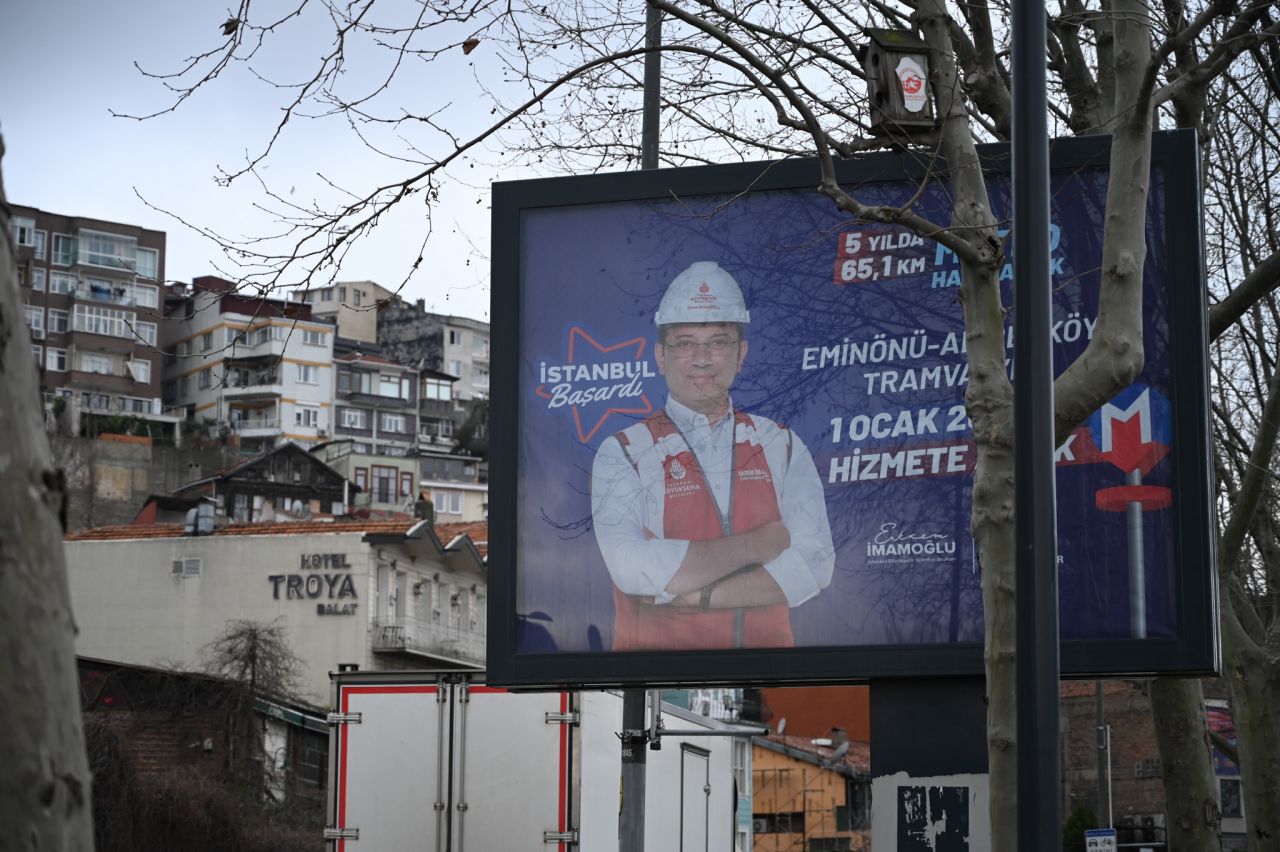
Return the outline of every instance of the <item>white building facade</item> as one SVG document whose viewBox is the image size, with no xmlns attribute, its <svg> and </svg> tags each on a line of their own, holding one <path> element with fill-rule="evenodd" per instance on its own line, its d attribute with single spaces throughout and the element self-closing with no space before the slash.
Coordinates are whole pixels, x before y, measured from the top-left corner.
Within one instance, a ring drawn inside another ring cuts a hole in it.
<svg viewBox="0 0 1280 852">
<path fill-rule="evenodd" d="M 75 647 L 78 655 L 139 665 L 164 665 L 199 671 L 202 650 L 234 620 L 282 624 L 289 648 L 300 658 L 299 698 L 324 707 L 330 698 L 328 673 L 349 662 L 368 670 L 441 667 L 476 668 L 483 667 L 487 587 L 483 557 L 472 540 L 440 526 L 440 538 L 428 523 L 372 521 L 249 525 L 222 529 L 211 535 L 189 536 L 170 525 L 100 528 L 71 536 L 65 543 L 73 612 L 79 629 Z"/>
<path fill-rule="evenodd" d="M 330 436 L 334 427 L 333 412 L 333 325 L 312 319 L 309 307 L 299 303 L 237 295 L 232 283 L 206 276 L 167 298 L 166 326 L 169 354 L 165 369 L 164 393 L 167 404 L 183 407 L 195 422 L 211 421 L 218 429 L 236 436 L 244 453 L 260 453 L 290 440 L 307 447 Z"/>
</svg>

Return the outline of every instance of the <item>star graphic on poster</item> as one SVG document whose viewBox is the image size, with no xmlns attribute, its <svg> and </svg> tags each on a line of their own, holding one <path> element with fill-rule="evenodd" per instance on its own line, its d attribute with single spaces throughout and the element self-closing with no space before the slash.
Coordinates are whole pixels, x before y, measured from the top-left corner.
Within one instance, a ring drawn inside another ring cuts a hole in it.
<svg viewBox="0 0 1280 852">
<path fill-rule="evenodd" d="M 569 331 L 566 361 L 543 371 L 552 378 L 536 387 L 535 394 L 548 402 L 548 409 L 565 408 L 570 411 L 578 440 L 587 444 L 598 434 L 612 415 L 644 416 L 654 411 L 642 381 L 655 376 L 645 355 L 646 341 L 642 336 L 609 345 L 602 344 L 581 327 L 573 326 Z"/>
</svg>

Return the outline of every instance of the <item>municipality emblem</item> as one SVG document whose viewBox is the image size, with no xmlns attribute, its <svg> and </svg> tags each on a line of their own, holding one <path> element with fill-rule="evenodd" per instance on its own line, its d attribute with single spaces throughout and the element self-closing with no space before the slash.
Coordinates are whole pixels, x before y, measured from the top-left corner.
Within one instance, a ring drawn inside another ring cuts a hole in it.
<svg viewBox="0 0 1280 852">
<path fill-rule="evenodd" d="M 687 472 L 685 467 L 678 460 L 673 458 L 669 466 L 669 472 L 672 478 L 676 480 L 681 480 L 685 477 Z"/>
</svg>

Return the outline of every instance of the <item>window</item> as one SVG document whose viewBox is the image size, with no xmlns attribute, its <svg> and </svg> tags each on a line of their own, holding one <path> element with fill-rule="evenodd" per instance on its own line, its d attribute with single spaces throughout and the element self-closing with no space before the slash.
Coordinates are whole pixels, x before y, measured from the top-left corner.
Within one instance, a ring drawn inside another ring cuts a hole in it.
<svg viewBox="0 0 1280 852">
<path fill-rule="evenodd" d="M 228 368 L 224 375 L 225 382 L 231 387 L 245 387 L 251 384 L 250 372 L 249 369 L 241 367 Z"/>
<path fill-rule="evenodd" d="M 242 339 L 244 330 L 233 327 L 228 327 L 224 329 L 224 337 L 226 345 L 233 345 Z"/>
<path fill-rule="evenodd" d="M 319 423 L 319 409 L 316 407 L 304 406 L 298 406 L 295 410 L 295 425 L 310 428 L 317 428 Z"/>
<path fill-rule="evenodd" d="M 357 289 L 353 289 L 353 305 L 356 307 L 360 307 L 362 303 L 362 298 L 364 291 Z"/>
<path fill-rule="evenodd" d="M 151 364 L 150 360 L 137 359 L 126 362 L 126 367 L 132 375 L 135 381 L 141 383 L 150 383 L 151 379 Z"/>
<path fill-rule="evenodd" d="M 402 400 L 410 400 L 412 397 L 412 378 L 407 375 L 402 375 L 400 379 L 400 384 L 399 395 Z"/>
<path fill-rule="evenodd" d="M 158 276 L 158 249 L 136 248 L 136 274 L 140 277 L 150 279 L 156 279 Z"/>
<path fill-rule="evenodd" d="M 354 371 L 341 371 L 338 377 L 338 390 L 342 392 L 360 393 L 372 395 L 373 378 L 374 374 L 366 372 Z"/>
<path fill-rule="evenodd" d="M 134 327 L 135 336 L 143 342 L 151 346 L 155 346 L 157 342 L 157 326 L 155 323 L 139 321 Z"/>
<path fill-rule="evenodd" d="M 423 379 L 422 396 L 427 399 L 434 400 L 441 400 L 446 401 L 451 399 L 451 383 L 441 379 Z"/>
<path fill-rule="evenodd" d="M 189 392 L 189 376 L 181 376 L 178 383 L 178 391 L 180 396 L 186 396 Z"/>
<path fill-rule="evenodd" d="M 46 250 L 47 232 L 43 230 L 38 230 L 34 232 L 35 239 L 34 252 L 34 258 L 38 260 L 44 260 L 46 257 Z"/>
<path fill-rule="evenodd" d="M 399 376 L 392 374 L 381 374 L 379 377 L 379 387 L 378 394 L 381 396 L 395 398 L 399 397 L 400 391 L 400 385 Z"/>
<path fill-rule="evenodd" d="M 32 268 L 30 271 L 30 284 L 33 290 L 38 291 L 44 291 L 46 286 L 46 270 L 42 268 Z"/>
<path fill-rule="evenodd" d="M 77 283 L 76 277 L 68 273 L 53 271 L 50 276 L 50 280 L 48 291 L 54 294 L 71 294 L 75 292 Z"/>
<path fill-rule="evenodd" d="M 67 368 L 67 353 L 65 349 L 49 347 L 46 351 L 46 366 L 48 370 L 58 372 L 65 372 Z"/>
<path fill-rule="evenodd" d="M 43 346 L 36 344 L 32 344 L 32 351 L 35 363 L 37 369 L 40 369 L 43 361 Z"/>
<path fill-rule="evenodd" d="M 207 332 L 202 335 L 201 342 L 201 352 L 207 352 L 213 347 L 213 332 Z"/>
<path fill-rule="evenodd" d="M 345 408 L 340 410 L 341 424 L 344 428 L 361 429 L 361 430 L 368 429 L 368 412 L 363 410 L 357 409 Z"/>
<path fill-rule="evenodd" d="M 332 301 L 333 297 L 333 288 L 325 288 L 318 291 L 319 300 L 325 302 Z"/>
<path fill-rule="evenodd" d="M 184 357 L 190 354 L 190 341 L 184 340 L 178 342 L 175 347 L 175 354 Z"/>
<path fill-rule="evenodd" d="M 1241 782 L 1239 778 L 1219 778 L 1220 790 L 1221 816 L 1225 818 L 1238 818 L 1243 816 Z"/>
<path fill-rule="evenodd" d="M 473 371 L 472 380 L 475 385 L 480 386 L 487 386 L 489 382 L 489 372 L 487 368 L 473 367 Z"/>
<path fill-rule="evenodd" d="M 129 413 L 144 414 L 152 412 L 152 404 L 150 400 L 146 399 L 130 397 L 119 397 L 119 406 L 122 411 Z"/>
<path fill-rule="evenodd" d="M 449 363 L 449 373 L 454 376 L 460 377 L 462 373 L 462 369 L 461 362 L 457 360 L 451 360 Z"/>
<path fill-rule="evenodd" d="M 73 325 L 76 330 L 96 334 L 133 339 L 135 335 L 131 329 L 135 316 L 132 312 L 93 305 L 76 304 L 74 308 L 74 318 Z"/>
<path fill-rule="evenodd" d="M 34 337 L 41 339 L 44 337 L 44 309 L 38 306 L 24 305 L 24 318 L 27 326 L 32 332 Z"/>
<path fill-rule="evenodd" d="M 48 309 L 48 331 L 51 333 L 67 333 L 69 325 L 69 311 L 53 308 Z"/>
<path fill-rule="evenodd" d="M 53 238 L 53 249 L 52 264 L 62 266 L 70 266 L 75 262 L 77 254 L 76 240 L 72 236 L 54 233 Z"/>
<path fill-rule="evenodd" d="M 211 387 L 212 383 L 212 372 L 211 368 L 205 368 L 199 372 L 198 377 L 197 385 L 199 389 L 207 389 Z"/>
<path fill-rule="evenodd" d="M 14 238 L 14 242 L 19 246 L 34 246 L 35 242 L 35 220 L 30 218 L 22 217 L 13 217 L 11 220 L 11 230 Z"/>
<path fill-rule="evenodd" d="M 316 345 L 321 346 L 325 345 L 327 336 L 324 332 L 315 330 L 303 329 L 303 343 L 309 345 Z"/>
<path fill-rule="evenodd" d="M 338 287 L 338 298 L 340 303 L 345 303 L 347 298 L 346 291 L 346 287 Z"/>
<path fill-rule="evenodd" d="M 400 472 L 400 497 L 407 497 L 412 496 L 413 492 L 413 474 L 409 472 Z"/>
<path fill-rule="evenodd" d="M 432 493 L 432 500 L 437 512 L 437 513 L 462 515 L 462 497 L 461 493 L 455 492 L 437 492 Z"/>
<path fill-rule="evenodd" d="M 405 430 L 405 416 L 400 414 L 382 413 L 380 420 L 380 430 L 386 432 L 403 433 Z"/>
<path fill-rule="evenodd" d="M 368 473 L 367 468 L 361 467 L 356 467 L 354 470 L 354 482 L 356 486 L 362 489 L 367 489 L 368 481 Z"/>
<path fill-rule="evenodd" d="M 105 374 L 109 375 L 113 373 L 113 365 L 111 357 L 105 354 L 84 352 L 80 354 L 80 371 L 90 373 Z"/>
<path fill-rule="evenodd" d="M 84 264 L 115 269 L 133 269 L 137 261 L 136 239 L 107 233 L 80 229 L 79 260 Z"/>
<path fill-rule="evenodd" d="M 449 334 L 449 343 L 452 345 L 461 345 L 463 340 L 462 332 L 450 329 Z"/>
<path fill-rule="evenodd" d="M 297 364 L 297 378 L 298 382 L 306 384 L 318 384 L 318 367 L 314 365 L 302 364 Z"/>
<path fill-rule="evenodd" d="M 398 470 L 393 467 L 374 465 L 372 469 L 373 475 L 373 498 L 376 502 L 387 503 L 395 502 L 397 498 L 397 484 Z"/>
</svg>

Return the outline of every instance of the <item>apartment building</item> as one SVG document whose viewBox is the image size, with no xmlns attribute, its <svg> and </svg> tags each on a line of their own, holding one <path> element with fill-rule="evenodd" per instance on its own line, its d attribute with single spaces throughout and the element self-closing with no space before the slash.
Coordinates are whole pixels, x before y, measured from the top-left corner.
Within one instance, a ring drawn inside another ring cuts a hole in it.
<svg viewBox="0 0 1280 852">
<path fill-rule="evenodd" d="M 315 288 L 297 288 L 294 292 L 295 299 L 311 304 L 313 317 L 333 323 L 342 337 L 366 343 L 377 343 L 377 316 L 379 307 L 393 296 L 392 292 L 371 281 L 348 281 Z"/>
<path fill-rule="evenodd" d="M 328 438 L 333 430 L 334 326 L 313 318 L 309 304 L 240 294 L 234 283 L 207 275 L 193 280 L 192 285 L 173 285 L 166 295 L 165 324 L 170 353 L 164 369 L 164 399 L 170 404 L 183 407 L 192 421 L 213 423 L 224 434 L 237 441 L 243 454 L 258 454 L 289 440 L 307 446 Z"/>
<path fill-rule="evenodd" d="M 417 442 L 419 377 L 416 369 L 398 364 L 378 355 L 367 354 L 357 349 L 333 356 L 335 378 L 333 435 L 338 438 L 350 438 L 355 442 L 354 451 L 362 454 L 404 457 L 413 450 Z"/>
<path fill-rule="evenodd" d="M 424 299 L 412 304 L 393 296 L 377 314 L 377 329 L 378 341 L 387 357 L 399 362 L 441 371 L 458 379 L 454 386 L 454 398 L 460 401 L 487 400 L 490 392 L 490 332 L 488 323 L 469 318 L 426 312 Z M 457 406 L 460 412 L 465 411 L 466 406 Z"/>
<path fill-rule="evenodd" d="M 31 336 L 32 355 L 39 369 L 48 410 L 65 413 L 76 435 L 128 429 L 139 434 L 177 438 L 181 412 L 167 411 L 162 402 L 158 341 L 161 315 L 166 233 L 92 218 L 51 213 L 31 207 L 13 205 L 11 223 L 25 321 Z"/>
<path fill-rule="evenodd" d="M 437 520 L 441 523 L 488 520 L 488 486 L 481 476 L 485 469 L 483 460 L 470 455 L 422 449 L 419 455 L 421 493 L 431 500 Z"/>
</svg>

